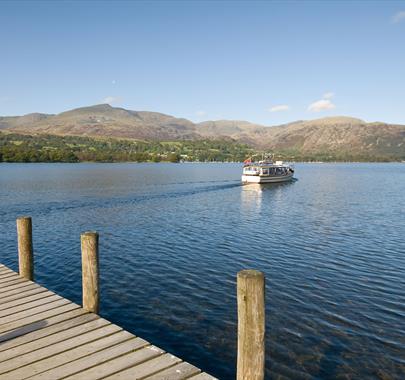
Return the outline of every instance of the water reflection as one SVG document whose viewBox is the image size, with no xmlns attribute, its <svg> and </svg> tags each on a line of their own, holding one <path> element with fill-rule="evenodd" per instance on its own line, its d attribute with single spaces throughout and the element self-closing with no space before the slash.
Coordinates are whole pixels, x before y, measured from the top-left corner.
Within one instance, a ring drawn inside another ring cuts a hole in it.
<svg viewBox="0 0 405 380">
<path fill-rule="evenodd" d="M 258 184 L 246 184 L 241 187 L 241 210 L 245 212 L 252 212 L 252 211 L 256 212 L 260 211 L 262 203 L 263 190 L 262 185 Z"/>
<path fill-rule="evenodd" d="M 290 182 L 260 184 L 252 183 L 243 185 L 241 191 L 241 209 L 246 212 L 259 212 L 263 210 L 263 206 L 266 208 L 280 207 L 284 207 L 285 195 L 286 188 L 293 185 L 295 181 L 288 181 Z M 265 205 L 262 205 L 264 201 Z"/>
</svg>

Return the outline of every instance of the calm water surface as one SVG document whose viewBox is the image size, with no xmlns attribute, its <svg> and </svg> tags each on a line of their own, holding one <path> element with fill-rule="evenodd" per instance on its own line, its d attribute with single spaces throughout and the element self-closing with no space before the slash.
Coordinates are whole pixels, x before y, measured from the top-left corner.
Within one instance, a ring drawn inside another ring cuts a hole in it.
<svg viewBox="0 0 405 380">
<path fill-rule="evenodd" d="M 80 232 L 96 229 L 100 234 L 101 276 L 102 285 L 101 308 L 103 316 L 222 379 L 234 379 L 236 348 L 236 273 L 243 268 L 257 268 L 266 274 L 267 350 L 266 372 L 268 379 L 404 379 L 405 372 L 405 164 L 302 164 L 296 166 L 297 182 L 279 185 L 239 185 L 241 165 L 231 164 L 0 164 L 0 262 L 17 269 L 15 221 L 17 216 L 27 214 L 33 217 L 37 282 L 76 302 L 81 303 Z"/>
</svg>

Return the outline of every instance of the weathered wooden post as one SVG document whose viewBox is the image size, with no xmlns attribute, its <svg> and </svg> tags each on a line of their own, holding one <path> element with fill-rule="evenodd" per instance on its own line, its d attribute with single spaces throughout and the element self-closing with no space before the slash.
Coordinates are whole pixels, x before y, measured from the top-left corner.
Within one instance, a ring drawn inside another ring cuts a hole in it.
<svg viewBox="0 0 405 380">
<path fill-rule="evenodd" d="M 33 254 L 32 231 L 32 222 L 31 217 L 21 217 L 17 219 L 18 252 L 19 264 L 19 275 L 28 280 L 33 281 L 34 277 L 34 261 Z"/>
<path fill-rule="evenodd" d="M 82 267 L 82 284 L 83 308 L 94 313 L 99 313 L 99 276 L 98 245 L 99 236 L 97 232 L 86 232 L 81 235 Z"/>
<path fill-rule="evenodd" d="M 238 344 L 237 367 L 237 380 L 264 380 L 265 347 L 265 310 L 264 293 L 265 285 L 263 273 L 255 270 L 243 270 L 238 273 L 237 278 L 238 327 Z"/>
</svg>

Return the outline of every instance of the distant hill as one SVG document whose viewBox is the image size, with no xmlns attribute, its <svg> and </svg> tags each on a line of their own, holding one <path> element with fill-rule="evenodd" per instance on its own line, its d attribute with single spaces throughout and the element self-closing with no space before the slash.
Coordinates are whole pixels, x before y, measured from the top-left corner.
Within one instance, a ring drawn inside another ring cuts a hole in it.
<svg viewBox="0 0 405 380">
<path fill-rule="evenodd" d="M 133 111 L 102 104 L 72 110 L 55 115 L 37 113 L 12 117 L 0 117 L 0 131 L 34 135 L 38 134 L 122 138 L 150 141 L 170 141 L 216 139 L 231 139 L 237 142 L 248 144 L 257 149 L 283 152 L 291 156 L 302 157 L 334 157 L 338 159 L 405 159 L 405 126 L 379 122 L 369 123 L 359 119 L 347 117 L 331 117 L 306 121 L 299 121 L 283 125 L 270 127 L 250 123 L 246 121 L 229 120 L 209 121 L 197 124 L 186 119 L 155 112 Z"/>
<path fill-rule="evenodd" d="M 89 107 L 85 107 L 72 110 L 55 115 L 31 114 L 19 117 L 0 117 L 0 129 L 16 132 L 34 134 L 38 133 L 45 134 L 105 137 L 113 137 L 152 140 L 171 140 L 198 139 L 199 135 L 195 131 L 195 125 L 190 121 L 155 112 L 137 112 L 114 107 L 106 104 L 102 104 Z"/>
<path fill-rule="evenodd" d="M 281 126 L 271 128 L 271 134 L 264 144 L 270 149 L 275 149 L 281 151 L 288 151 L 306 155 L 330 154 L 340 159 L 361 157 L 380 158 L 386 157 L 399 158 L 403 159 L 405 156 L 405 125 L 392 125 L 378 122 L 372 123 L 367 123 L 359 119 L 344 117 L 332 117 L 309 121 L 303 121 Z"/>
</svg>

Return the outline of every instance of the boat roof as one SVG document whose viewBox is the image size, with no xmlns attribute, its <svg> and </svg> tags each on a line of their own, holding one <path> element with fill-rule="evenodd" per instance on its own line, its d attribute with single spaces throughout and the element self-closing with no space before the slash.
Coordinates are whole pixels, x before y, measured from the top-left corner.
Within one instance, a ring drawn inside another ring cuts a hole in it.
<svg viewBox="0 0 405 380">
<path fill-rule="evenodd" d="M 281 161 L 276 161 L 275 163 L 271 161 L 260 161 L 258 162 L 253 162 L 244 164 L 245 167 L 253 166 L 257 166 L 261 167 L 265 166 L 282 167 L 287 167 L 290 165 L 287 163 L 285 163 Z"/>
</svg>

